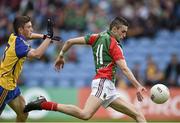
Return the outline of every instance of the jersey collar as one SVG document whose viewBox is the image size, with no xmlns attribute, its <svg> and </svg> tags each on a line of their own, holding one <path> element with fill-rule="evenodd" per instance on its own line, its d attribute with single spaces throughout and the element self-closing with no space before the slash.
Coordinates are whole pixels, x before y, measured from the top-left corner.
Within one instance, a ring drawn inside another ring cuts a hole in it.
<svg viewBox="0 0 180 123">
<path fill-rule="evenodd" d="M 19 36 L 18 34 L 19 37 L 26 41 L 28 39 L 24 38 L 26 37 L 24 36 L 20 34 Z"/>
<path fill-rule="evenodd" d="M 25 41 L 27 41 L 26 37 L 21 34 L 18 35 L 16 34 L 13 35 L 19 37 Z"/>
<path fill-rule="evenodd" d="M 114 36 L 110 30 L 107 30 L 107 33 L 114 38 L 115 38 L 118 43 L 118 44 L 122 49 L 122 44 L 120 42 L 120 40 L 119 40 Z"/>
</svg>

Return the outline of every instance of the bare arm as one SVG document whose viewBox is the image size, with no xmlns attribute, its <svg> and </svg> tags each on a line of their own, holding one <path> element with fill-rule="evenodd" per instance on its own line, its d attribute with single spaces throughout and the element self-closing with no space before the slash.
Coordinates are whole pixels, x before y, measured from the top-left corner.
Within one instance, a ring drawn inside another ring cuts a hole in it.
<svg viewBox="0 0 180 123">
<path fill-rule="evenodd" d="M 70 49 L 68 48 L 72 48 L 70 47 L 76 44 L 82 45 L 87 43 L 86 42 L 84 38 L 85 37 L 77 37 L 79 38 L 68 39 L 70 40 L 66 41 L 61 50 L 58 57 L 57 58 L 55 62 L 55 68 L 58 72 L 61 68 L 63 68 L 65 62 L 64 59 L 64 53 L 68 51 Z"/>
<path fill-rule="evenodd" d="M 116 63 L 121 69 L 123 73 L 128 79 L 128 81 L 129 79 L 131 83 L 137 88 L 141 86 L 141 85 L 136 79 L 131 71 L 128 67 L 125 60 L 123 59 L 124 60 L 121 59 L 117 61 L 116 62 Z"/>
<path fill-rule="evenodd" d="M 137 94 L 137 97 L 138 101 L 142 101 L 143 99 L 142 92 L 148 91 L 136 80 L 136 79 L 131 71 L 128 67 L 125 60 L 123 59 L 119 59 L 121 60 L 117 60 L 116 63 L 121 69 L 123 73 L 128 79 L 128 80 L 132 81 L 131 82 L 137 89 L 138 90 L 136 94 Z"/>
<path fill-rule="evenodd" d="M 32 33 L 30 37 L 30 39 L 43 39 L 44 35 L 45 34 Z"/>
<path fill-rule="evenodd" d="M 27 56 L 30 58 L 41 58 L 44 53 L 48 47 L 51 41 L 51 39 L 50 38 L 46 38 L 37 49 L 32 49 L 29 51 Z"/>
<path fill-rule="evenodd" d="M 74 45 L 79 44 L 79 45 L 86 44 L 84 37 L 80 37 L 76 38 L 73 38 L 66 41 L 61 50 L 59 54 L 59 56 L 63 56 L 65 52 L 67 52 L 69 49 L 70 48 Z"/>
</svg>

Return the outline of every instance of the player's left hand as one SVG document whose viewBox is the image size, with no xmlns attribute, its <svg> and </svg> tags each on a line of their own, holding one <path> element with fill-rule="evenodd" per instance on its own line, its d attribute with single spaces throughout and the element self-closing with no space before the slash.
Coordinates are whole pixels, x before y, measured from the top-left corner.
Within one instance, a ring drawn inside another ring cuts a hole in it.
<svg viewBox="0 0 180 123">
<path fill-rule="evenodd" d="M 59 72 L 61 68 L 62 69 L 64 66 L 64 62 L 65 64 L 64 57 L 62 56 L 58 56 L 55 62 L 55 66 L 54 64 L 55 70 Z"/>
<path fill-rule="evenodd" d="M 145 87 L 141 86 L 137 88 L 139 89 L 138 90 L 136 94 L 137 94 L 137 97 L 138 101 L 141 101 L 139 102 L 143 101 L 143 93 L 147 91 Z"/>
<path fill-rule="evenodd" d="M 51 18 L 48 18 L 47 23 L 47 34 L 45 34 L 43 35 L 43 39 L 50 38 L 52 38 L 54 34 L 53 29 L 53 24 L 54 26 L 53 21 Z"/>
</svg>

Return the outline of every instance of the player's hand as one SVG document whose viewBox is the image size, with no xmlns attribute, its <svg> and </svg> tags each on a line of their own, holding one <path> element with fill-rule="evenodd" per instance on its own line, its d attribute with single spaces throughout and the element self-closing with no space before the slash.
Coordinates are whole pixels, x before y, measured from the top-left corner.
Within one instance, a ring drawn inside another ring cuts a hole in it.
<svg viewBox="0 0 180 123">
<path fill-rule="evenodd" d="M 143 93 L 148 91 L 146 89 L 146 88 L 142 86 L 139 86 L 138 89 L 137 94 L 136 92 L 138 101 L 141 101 L 139 102 L 143 101 Z"/>
<path fill-rule="evenodd" d="M 54 64 L 55 70 L 59 72 L 61 68 L 62 69 L 64 66 L 64 62 L 65 64 L 64 57 L 62 56 L 58 56 L 55 62 L 55 66 Z"/>
<path fill-rule="evenodd" d="M 54 33 L 53 30 L 53 22 L 51 18 L 48 18 L 47 23 L 47 34 L 43 36 L 43 39 L 50 38 L 52 38 Z"/>
</svg>

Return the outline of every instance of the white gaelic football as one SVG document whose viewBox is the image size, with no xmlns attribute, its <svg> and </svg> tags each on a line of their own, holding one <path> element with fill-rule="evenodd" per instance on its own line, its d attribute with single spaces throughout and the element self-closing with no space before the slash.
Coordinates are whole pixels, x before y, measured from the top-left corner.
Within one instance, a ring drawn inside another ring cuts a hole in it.
<svg viewBox="0 0 180 123">
<path fill-rule="evenodd" d="M 150 91 L 150 96 L 152 101 L 158 104 L 161 104 L 166 102 L 169 98 L 170 94 L 169 90 L 165 85 L 161 84 L 157 84 L 153 86 Z"/>
</svg>

